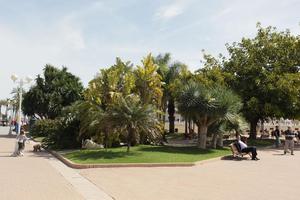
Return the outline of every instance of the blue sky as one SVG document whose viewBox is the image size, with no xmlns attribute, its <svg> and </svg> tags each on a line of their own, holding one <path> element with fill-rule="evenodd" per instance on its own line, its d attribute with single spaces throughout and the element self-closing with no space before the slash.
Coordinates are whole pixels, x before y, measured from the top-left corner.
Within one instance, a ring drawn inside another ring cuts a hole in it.
<svg viewBox="0 0 300 200">
<path fill-rule="evenodd" d="M 0 0 L 0 82 L 1 88 L 0 99 L 10 97 L 10 92 L 15 85 L 9 78 L 12 73 L 24 76 L 29 75 L 33 77 L 42 72 L 43 66 L 48 63 L 57 66 L 67 66 L 70 71 L 80 77 L 85 85 L 97 73 L 100 68 L 108 67 L 113 64 L 117 56 L 125 60 L 129 60 L 138 65 L 143 57 L 151 51 L 155 56 L 159 53 L 168 52 L 172 54 L 173 59 L 186 63 L 192 71 L 201 67 L 202 49 L 214 55 L 221 53 L 226 54 L 225 43 L 231 43 L 239 40 L 243 37 L 252 37 L 256 30 L 256 24 L 259 20 L 263 26 L 273 25 L 282 30 L 288 28 L 295 34 L 299 34 L 300 26 L 299 27 L 300 18 L 299 14 L 300 0 L 253 0 L 249 1 L 227 0 L 171 0 L 64 0 L 28 0 L 24 1 L 18 0 Z"/>
</svg>

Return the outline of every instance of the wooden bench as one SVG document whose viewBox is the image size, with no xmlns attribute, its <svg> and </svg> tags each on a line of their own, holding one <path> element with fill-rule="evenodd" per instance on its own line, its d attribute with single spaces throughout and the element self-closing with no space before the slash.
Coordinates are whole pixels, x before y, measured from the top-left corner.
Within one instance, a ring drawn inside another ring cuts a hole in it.
<svg viewBox="0 0 300 200">
<path fill-rule="evenodd" d="M 248 156 L 252 157 L 251 152 L 247 153 L 240 152 L 237 148 L 235 143 L 232 143 L 228 146 L 231 148 L 232 154 L 234 158 L 239 157 L 243 157 L 245 155 L 250 155 Z"/>
</svg>

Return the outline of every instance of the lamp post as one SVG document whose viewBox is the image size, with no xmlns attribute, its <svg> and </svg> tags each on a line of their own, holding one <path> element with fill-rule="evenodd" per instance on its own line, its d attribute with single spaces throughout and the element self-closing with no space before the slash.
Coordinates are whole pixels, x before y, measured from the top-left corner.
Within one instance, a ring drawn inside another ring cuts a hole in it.
<svg viewBox="0 0 300 200">
<path fill-rule="evenodd" d="M 18 118 L 18 127 L 17 134 L 20 134 L 21 126 L 21 111 L 22 99 L 22 95 L 23 85 L 31 82 L 32 80 L 32 78 L 28 76 L 24 78 L 20 78 L 16 75 L 13 74 L 11 77 L 11 78 L 15 83 L 19 84 L 19 101 Z"/>
</svg>

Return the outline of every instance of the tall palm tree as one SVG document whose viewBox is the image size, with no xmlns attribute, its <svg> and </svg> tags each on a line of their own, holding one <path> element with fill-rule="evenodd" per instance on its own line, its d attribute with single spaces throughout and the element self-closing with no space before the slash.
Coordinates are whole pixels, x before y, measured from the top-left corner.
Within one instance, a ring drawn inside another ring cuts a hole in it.
<svg viewBox="0 0 300 200">
<path fill-rule="evenodd" d="M 169 53 L 165 53 L 167 54 L 159 54 L 155 59 L 155 63 L 159 64 L 158 72 L 162 78 L 163 85 L 162 108 L 163 112 L 166 113 L 166 109 L 168 111 L 169 121 L 169 133 L 174 133 L 175 131 L 175 92 L 178 88 L 178 83 L 183 73 L 184 72 L 188 71 L 186 65 L 182 63 L 178 62 L 171 64 L 170 63 L 171 58 Z M 165 123 L 165 117 L 163 117 L 163 123 Z"/>
<path fill-rule="evenodd" d="M 178 108 L 181 114 L 187 118 L 191 118 L 195 123 L 198 127 L 198 147 L 204 149 L 206 148 L 207 134 L 208 127 L 212 124 L 218 120 L 223 118 L 228 119 L 234 117 L 233 113 L 237 112 L 241 107 L 240 99 L 230 90 L 226 88 L 222 87 L 214 87 L 212 88 L 206 87 L 198 83 L 192 82 L 185 87 L 183 89 L 177 99 L 178 103 Z"/>
<path fill-rule="evenodd" d="M 130 150 L 131 142 L 137 138 L 140 133 L 145 133 L 148 137 L 152 141 L 161 136 L 161 131 L 162 127 L 159 121 L 156 116 L 157 116 L 156 109 L 153 105 L 149 104 L 144 104 L 141 102 L 139 97 L 132 95 L 120 98 L 117 104 L 116 104 L 110 109 L 109 119 L 113 127 L 123 131 L 121 132 L 125 135 L 127 142 L 127 153 Z"/>
</svg>

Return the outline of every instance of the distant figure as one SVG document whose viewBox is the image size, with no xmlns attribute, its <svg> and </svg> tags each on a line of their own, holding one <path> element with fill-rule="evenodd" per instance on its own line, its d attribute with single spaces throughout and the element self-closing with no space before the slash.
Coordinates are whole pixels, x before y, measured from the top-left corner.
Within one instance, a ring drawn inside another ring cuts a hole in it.
<svg viewBox="0 0 300 200">
<path fill-rule="evenodd" d="M 295 134 L 292 130 L 290 126 L 289 125 L 288 130 L 286 130 L 284 134 L 285 134 L 285 141 L 284 154 L 286 154 L 289 147 L 291 151 L 291 155 L 294 155 L 294 142 Z"/>
<path fill-rule="evenodd" d="M 276 148 L 279 148 L 280 144 L 280 133 L 279 126 L 276 126 L 276 129 L 274 130 L 275 144 Z"/>
</svg>

